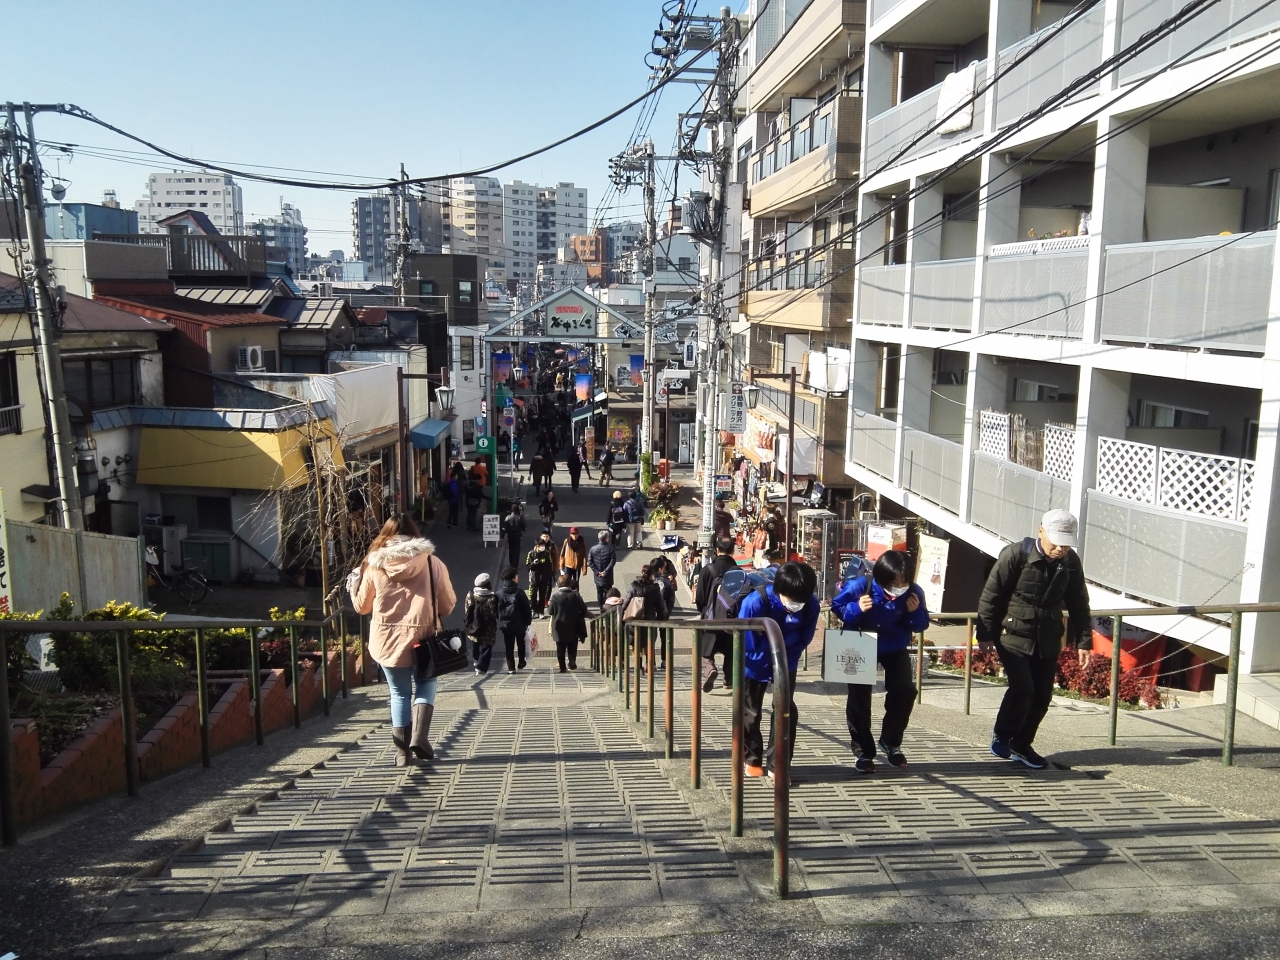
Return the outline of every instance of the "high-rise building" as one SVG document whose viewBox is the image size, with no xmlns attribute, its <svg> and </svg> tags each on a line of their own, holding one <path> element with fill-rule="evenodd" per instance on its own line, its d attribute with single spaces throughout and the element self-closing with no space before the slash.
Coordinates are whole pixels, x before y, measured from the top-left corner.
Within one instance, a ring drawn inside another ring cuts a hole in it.
<svg viewBox="0 0 1280 960">
<path fill-rule="evenodd" d="M 242 191 L 231 176 L 204 171 L 173 170 L 149 174 L 145 196 L 136 201 L 139 233 L 152 234 L 161 232 L 155 225 L 161 220 L 186 210 L 195 210 L 205 215 L 222 234 L 236 236 L 245 234 Z"/>
<path fill-rule="evenodd" d="M 504 222 L 503 189 L 498 179 L 485 177 L 452 178 L 448 184 L 448 194 L 443 213 L 443 242 L 450 253 L 472 255 L 482 258 L 486 275 L 499 283 L 505 283 L 507 276 L 506 247 L 504 241 Z"/>
<path fill-rule="evenodd" d="M 559 248 L 568 244 L 570 236 L 587 233 L 590 216 L 587 206 L 587 192 L 585 188 L 578 188 L 572 183 L 560 182 L 555 187 L 538 187 L 536 227 L 537 255 L 540 262 L 555 262 Z"/>
<path fill-rule="evenodd" d="M 503 219 L 506 249 L 507 279 L 510 284 L 531 288 L 537 276 L 538 251 L 537 236 L 538 201 L 540 189 L 537 185 L 513 180 L 503 186 Z"/>
<path fill-rule="evenodd" d="M 393 233 L 392 215 L 393 201 L 388 194 L 380 192 L 374 194 L 361 196 L 352 201 L 352 244 L 356 259 L 365 263 L 369 279 L 382 282 L 390 282 L 394 269 L 394 263 L 389 249 Z"/>
<path fill-rule="evenodd" d="M 307 268 L 306 229 L 299 209 L 293 205 L 282 201 L 279 216 L 260 219 L 247 225 L 248 234 L 261 237 L 268 245 L 268 259 L 274 259 L 270 248 L 275 248 L 283 252 L 285 261 L 295 277 L 301 275 Z"/>
</svg>

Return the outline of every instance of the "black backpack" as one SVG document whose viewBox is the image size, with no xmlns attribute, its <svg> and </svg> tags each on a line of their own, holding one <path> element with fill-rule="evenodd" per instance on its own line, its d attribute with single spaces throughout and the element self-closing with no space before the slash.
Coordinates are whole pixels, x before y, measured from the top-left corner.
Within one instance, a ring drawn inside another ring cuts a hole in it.
<svg viewBox="0 0 1280 960">
<path fill-rule="evenodd" d="M 496 613 L 496 619 L 509 625 L 514 624 L 517 620 L 519 612 L 518 602 L 519 590 L 505 590 L 497 594 Z"/>
<path fill-rule="evenodd" d="M 463 629 L 468 635 L 477 636 L 492 637 L 496 631 L 497 620 L 495 599 L 493 595 L 478 597 L 473 595 L 470 607 L 464 620 Z"/>
<path fill-rule="evenodd" d="M 711 584 L 712 588 L 705 608 L 702 612 L 702 618 L 710 620 L 737 618 L 742 602 L 754 589 L 767 604 L 766 581 L 757 573 L 748 574 L 739 569 L 734 569 L 714 578 Z"/>
<path fill-rule="evenodd" d="M 628 520 L 627 512 L 624 504 L 619 504 L 611 507 L 609 516 L 611 524 L 625 524 Z"/>
</svg>

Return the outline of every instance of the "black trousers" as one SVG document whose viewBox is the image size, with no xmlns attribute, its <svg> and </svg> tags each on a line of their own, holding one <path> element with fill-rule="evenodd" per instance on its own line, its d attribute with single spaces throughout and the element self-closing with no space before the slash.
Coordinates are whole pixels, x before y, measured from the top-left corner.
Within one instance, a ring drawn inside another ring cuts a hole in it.
<svg viewBox="0 0 1280 960">
<path fill-rule="evenodd" d="M 549 576 L 532 579 L 529 588 L 531 606 L 535 615 L 544 613 L 552 591 L 553 580 Z"/>
<path fill-rule="evenodd" d="M 879 655 L 878 659 L 885 672 L 886 698 L 880 740 L 890 747 L 900 747 L 914 704 L 917 691 L 913 680 L 909 650 L 903 650 Z M 872 733 L 872 698 L 873 686 L 869 684 L 849 684 L 846 703 L 846 718 L 853 749 L 873 758 L 876 751 L 876 741 Z"/>
<path fill-rule="evenodd" d="M 996 719 L 994 729 L 995 736 L 1007 742 L 1012 749 L 1020 751 L 1031 746 L 1051 703 L 1057 668 L 1057 658 L 1030 656 L 1018 653 L 997 642 L 997 652 L 1009 683 Z"/>
<path fill-rule="evenodd" d="M 451 501 L 448 506 L 448 513 L 447 526 L 456 527 L 458 523 L 459 503 L 456 501 Z"/>
<path fill-rule="evenodd" d="M 576 661 L 579 642 L 575 640 L 571 642 L 556 642 L 556 650 L 559 669 L 563 672 L 566 668 L 566 660 L 568 668 L 572 669 L 576 669 Z"/>
<path fill-rule="evenodd" d="M 475 668 L 486 674 L 489 671 L 493 648 L 493 643 L 481 643 L 477 641 L 473 641 L 473 646 L 474 652 L 473 656 Z"/>
<path fill-rule="evenodd" d="M 723 670 L 721 674 L 721 685 L 726 689 L 731 689 L 733 681 L 732 672 L 732 657 L 733 635 L 727 632 L 719 631 L 704 631 L 701 636 L 702 657 L 714 667 L 714 659 L 717 654 L 723 656 Z"/>
<path fill-rule="evenodd" d="M 512 569 L 518 572 L 520 565 L 521 539 L 512 540 L 508 536 L 509 564 Z"/>
<path fill-rule="evenodd" d="M 598 604 L 602 612 L 607 593 L 613 587 L 614 583 L 611 576 L 603 583 L 598 580 L 595 581 Z"/>
<path fill-rule="evenodd" d="M 505 646 L 505 654 L 508 670 L 515 670 L 517 665 L 524 667 L 526 660 L 526 651 L 524 643 L 524 629 L 504 628 L 502 632 Z"/>
<path fill-rule="evenodd" d="M 466 504 L 466 529 L 470 531 L 475 531 L 479 529 L 476 524 L 477 513 L 479 505 L 472 506 L 471 504 Z"/>
<path fill-rule="evenodd" d="M 747 765 L 772 768 L 774 761 L 777 719 L 770 709 L 770 734 L 768 748 L 764 747 L 761 729 L 763 706 L 769 684 L 746 678 L 743 693 L 743 720 L 744 758 Z M 790 736 L 791 752 L 793 757 L 798 726 L 798 711 L 793 699 L 790 711 Z M 790 674 L 791 690 L 795 690 L 795 674 Z"/>
<path fill-rule="evenodd" d="M 571 488 L 573 492 L 577 492 L 579 487 L 581 470 L 580 468 L 576 470 L 570 469 Z"/>
</svg>

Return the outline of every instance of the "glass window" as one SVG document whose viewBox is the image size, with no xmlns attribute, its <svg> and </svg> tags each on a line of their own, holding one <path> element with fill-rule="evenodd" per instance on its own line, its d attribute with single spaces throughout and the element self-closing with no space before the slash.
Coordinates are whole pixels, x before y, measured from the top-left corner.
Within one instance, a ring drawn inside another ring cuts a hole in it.
<svg viewBox="0 0 1280 960">
<path fill-rule="evenodd" d="M 463 370 L 473 370 L 475 365 L 474 346 L 474 337 L 461 337 L 459 343 L 460 344 L 459 355 L 460 368 Z"/>
<path fill-rule="evenodd" d="M 470 304 L 473 299 L 473 285 L 472 281 L 457 281 L 458 299 L 459 303 Z"/>
</svg>

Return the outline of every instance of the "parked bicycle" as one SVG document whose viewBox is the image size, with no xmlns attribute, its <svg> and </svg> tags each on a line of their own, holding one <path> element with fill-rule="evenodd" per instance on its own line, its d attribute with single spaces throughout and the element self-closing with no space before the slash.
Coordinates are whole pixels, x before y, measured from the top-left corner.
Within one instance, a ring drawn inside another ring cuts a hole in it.
<svg viewBox="0 0 1280 960">
<path fill-rule="evenodd" d="M 209 593 L 209 586 L 202 573 L 187 566 L 185 560 L 182 568 L 173 571 L 170 575 L 166 576 L 162 570 L 158 554 L 155 547 L 149 545 L 146 549 L 146 558 L 149 588 L 158 584 L 171 591 L 176 592 L 182 599 L 191 604 L 202 601 Z"/>
</svg>

